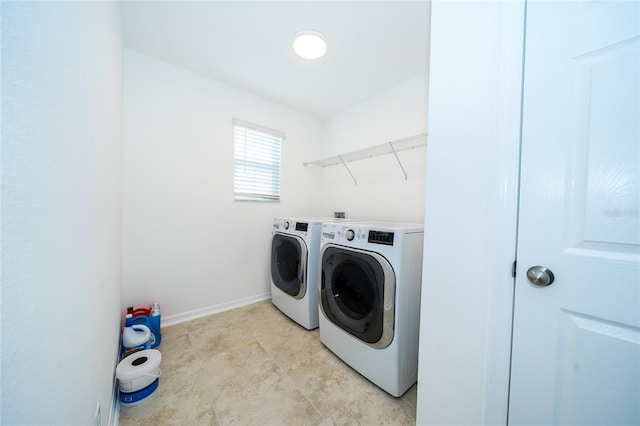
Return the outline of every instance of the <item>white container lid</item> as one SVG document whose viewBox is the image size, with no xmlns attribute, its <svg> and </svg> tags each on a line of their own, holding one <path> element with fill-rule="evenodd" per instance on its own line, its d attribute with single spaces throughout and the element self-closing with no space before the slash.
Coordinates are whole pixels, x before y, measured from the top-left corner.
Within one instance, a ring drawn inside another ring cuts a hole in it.
<svg viewBox="0 0 640 426">
<path fill-rule="evenodd" d="M 116 377 L 121 380 L 129 380 L 144 375 L 150 374 L 154 375 L 157 371 L 160 365 L 162 357 L 160 351 L 153 349 L 148 349 L 146 350 L 138 351 L 124 358 L 118 365 L 116 369 Z"/>
<path fill-rule="evenodd" d="M 124 348 L 134 348 L 145 344 L 150 339 L 151 335 L 150 329 L 145 325 L 141 325 L 137 324 L 124 328 L 123 335 L 122 339 Z"/>
</svg>

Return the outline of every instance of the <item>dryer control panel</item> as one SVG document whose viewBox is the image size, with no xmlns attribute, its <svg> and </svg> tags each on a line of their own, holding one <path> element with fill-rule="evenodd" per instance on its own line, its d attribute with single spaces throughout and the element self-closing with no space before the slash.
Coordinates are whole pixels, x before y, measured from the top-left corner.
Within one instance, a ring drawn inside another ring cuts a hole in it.
<svg viewBox="0 0 640 426">
<path fill-rule="evenodd" d="M 323 223 L 322 232 L 322 238 L 336 241 L 343 240 L 349 241 L 364 239 L 365 232 L 361 228 L 335 223 Z"/>
<path fill-rule="evenodd" d="M 322 236 L 324 239 L 348 242 L 358 242 L 393 246 L 395 239 L 395 232 L 388 230 L 378 230 L 367 227 L 345 224 L 323 223 Z"/>
<path fill-rule="evenodd" d="M 394 239 L 394 232 L 370 230 L 368 236 L 368 242 L 370 243 L 388 245 L 393 245 Z"/>
</svg>

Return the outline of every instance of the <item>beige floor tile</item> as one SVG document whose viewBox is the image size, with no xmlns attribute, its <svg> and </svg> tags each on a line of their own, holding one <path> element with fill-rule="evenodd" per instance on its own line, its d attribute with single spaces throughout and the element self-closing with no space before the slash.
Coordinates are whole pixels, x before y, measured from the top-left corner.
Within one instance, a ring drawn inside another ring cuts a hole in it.
<svg viewBox="0 0 640 426">
<path fill-rule="evenodd" d="M 414 384 L 405 394 L 401 397 L 403 401 L 404 401 L 410 405 L 415 410 L 417 406 L 417 384 Z"/>
<path fill-rule="evenodd" d="M 332 417 L 327 417 L 329 418 L 325 418 L 322 423 L 321 423 L 317 426 L 335 426 L 331 418 Z"/>
<path fill-rule="evenodd" d="M 256 333 L 255 337 L 258 341 L 278 363 L 281 367 L 285 368 L 310 357 L 314 354 L 325 349 L 319 340 L 317 334 L 308 330 L 296 324 L 285 328 L 267 328 L 264 333 Z"/>
<path fill-rule="evenodd" d="M 212 356 L 222 353 L 232 351 L 244 351 L 248 346 L 256 341 L 255 337 L 250 334 L 245 330 L 237 328 L 233 329 L 229 328 L 219 328 L 212 325 L 210 328 L 203 328 L 190 332 L 189 336 L 193 350 L 200 356 Z"/>
<path fill-rule="evenodd" d="M 207 394 L 202 391 L 198 383 L 198 375 L 190 373 L 186 374 L 160 377 L 159 388 L 148 400 L 137 406 L 122 408 L 120 416 L 120 425 L 184 425 L 189 424 L 214 425 L 218 424 L 212 402 Z"/>
<path fill-rule="evenodd" d="M 287 374 L 292 378 L 302 392 L 324 417 L 328 417 L 334 412 L 350 402 L 365 389 L 373 385 L 341 361 L 327 349 L 323 348 L 322 350 L 292 365 L 286 369 Z"/>
<path fill-rule="evenodd" d="M 315 409 L 289 379 L 278 371 L 265 380 L 250 386 L 245 387 L 240 393 L 227 393 L 214 403 L 215 409 L 222 424 L 255 425 L 319 425 L 324 419 Z"/>
<path fill-rule="evenodd" d="M 239 321 L 241 313 L 236 310 L 234 310 L 204 317 L 191 321 L 186 324 L 187 331 L 191 334 L 207 330 L 232 331 L 241 328 L 241 321 Z"/>
<path fill-rule="evenodd" d="M 415 407 L 412 411 L 408 404 L 401 400 L 393 397 L 378 388 L 370 388 L 358 397 L 354 399 L 348 404 L 339 409 L 331 416 L 334 426 L 347 425 L 415 425 Z"/>
<path fill-rule="evenodd" d="M 161 333 L 162 337 L 161 344 L 162 345 L 166 339 L 176 336 L 183 335 L 187 335 L 187 328 L 185 323 L 181 323 L 183 324 L 179 324 L 167 327 L 161 327 Z"/>
<path fill-rule="evenodd" d="M 268 379 L 274 374 L 280 374 L 280 367 L 258 343 L 254 341 L 244 353 L 236 352 L 225 352 L 201 361 L 202 375 L 206 378 L 204 386 L 214 401 L 226 395 L 241 393 L 245 388 L 254 386 Z"/>
<path fill-rule="evenodd" d="M 162 355 L 161 369 L 165 377 L 176 374 L 184 374 L 188 372 L 199 373 L 199 366 L 196 354 L 191 345 L 190 340 L 188 335 L 180 335 L 178 336 L 172 336 L 164 339 L 158 348 Z"/>
<path fill-rule="evenodd" d="M 266 300 L 259 302 L 240 308 L 234 310 L 240 317 L 253 322 L 260 319 L 268 318 L 272 316 L 277 312 L 279 312 L 277 308 L 272 304 L 271 300 Z"/>
<path fill-rule="evenodd" d="M 244 312 L 241 318 L 242 323 L 253 335 L 262 335 L 267 330 L 288 330 L 296 328 L 305 331 L 305 329 L 282 313 L 276 307 L 271 304 L 265 304 L 261 302 L 262 306 L 255 308 L 250 311 Z M 252 312 L 252 314 L 248 314 L 247 312 Z"/>
</svg>

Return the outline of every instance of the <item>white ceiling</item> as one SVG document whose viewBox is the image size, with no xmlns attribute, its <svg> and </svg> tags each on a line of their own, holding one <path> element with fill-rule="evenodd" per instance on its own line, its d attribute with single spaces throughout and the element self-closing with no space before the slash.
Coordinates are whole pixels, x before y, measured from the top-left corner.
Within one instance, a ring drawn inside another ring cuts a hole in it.
<svg viewBox="0 0 640 426">
<path fill-rule="evenodd" d="M 325 117 L 341 111 L 427 72 L 428 67 L 429 1 L 198 1 L 130 1 L 121 3 L 124 46 L 208 77 L 316 116 Z M 315 30 L 324 34 L 329 44 L 327 56 L 317 61 L 307 61 L 296 57 L 291 48 L 293 37 L 300 30 Z"/>
</svg>

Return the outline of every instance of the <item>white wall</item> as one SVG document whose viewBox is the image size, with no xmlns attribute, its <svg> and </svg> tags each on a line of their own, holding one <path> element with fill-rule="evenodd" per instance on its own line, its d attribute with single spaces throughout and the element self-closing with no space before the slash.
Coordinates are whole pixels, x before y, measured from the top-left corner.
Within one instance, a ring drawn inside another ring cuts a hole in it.
<svg viewBox="0 0 640 426">
<path fill-rule="evenodd" d="M 1 424 L 49 424 L 84 425 L 95 424 L 94 415 L 98 401 L 101 406 L 102 424 L 108 424 L 112 407 L 112 388 L 120 328 L 121 270 L 121 214 L 122 52 L 118 14 L 115 4 L 106 2 L 65 3 L 29 2 L 2 2 L 2 375 Z"/>
<path fill-rule="evenodd" d="M 318 171 L 305 168 L 302 163 L 319 156 L 323 129 L 320 120 L 125 48 L 124 71 L 124 101 L 123 308 L 129 305 L 142 306 L 158 300 L 161 305 L 164 325 L 270 296 L 269 281 L 270 242 L 273 217 L 281 215 L 318 215 L 319 199 L 315 196 L 319 188 Z M 286 132 L 282 150 L 282 190 L 281 203 L 233 202 L 233 138 L 232 121 L 233 117 Z"/>
<path fill-rule="evenodd" d="M 347 163 L 357 182 L 356 186 L 343 165 L 332 166 L 322 169 L 322 194 L 324 214 L 331 214 L 335 211 L 346 211 L 347 217 L 368 220 L 380 220 L 423 223 L 424 217 L 424 208 L 426 148 L 419 148 L 397 153 L 408 176 L 407 181 L 394 155 L 388 155 Z M 337 155 L 427 132 L 427 101 L 428 75 L 424 74 L 401 85 L 329 118 L 326 122 L 323 157 Z"/>
<path fill-rule="evenodd" d="M 522 68 L 524 5 L 519 1 L 490 2 L 480 1 L 458 2 L 436 1 L 432 3 L 431 72 L 429 105 L 430 139 L 428 150 L 425 221 L 425 234 L 421 312 L 417 423 L 421 425 L 506 424 L 513 283 L 511 269 L 515 254 L 516 213 L 518 176 L 520 95 Z"/>
</svg>

